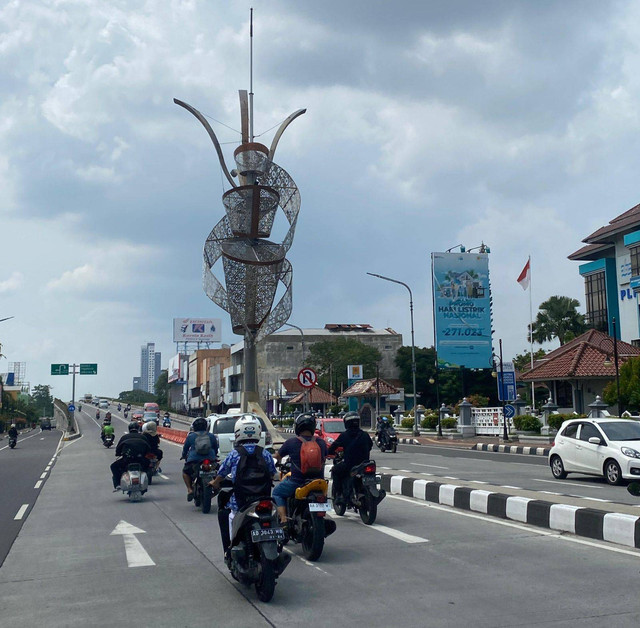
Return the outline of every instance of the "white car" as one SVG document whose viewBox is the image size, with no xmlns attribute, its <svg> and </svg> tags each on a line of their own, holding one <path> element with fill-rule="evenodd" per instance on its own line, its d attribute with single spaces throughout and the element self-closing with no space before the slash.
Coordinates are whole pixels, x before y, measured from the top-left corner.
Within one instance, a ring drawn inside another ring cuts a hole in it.
<svg viewBox="0 0 640 628">
<path fill-rule="evenodd" d="M 219 415 L 213 414 L 206 418 L 210 421 L 210 432 L 216 435 L 219 445 L 219 455 L 221 461 L 233 450 L 235 438 L 234 431 L 236 421 L 244 415 L 242 414 L 231 414 Z M 272 438 L 267 429 L 262 419 L 256 415 L 252 415 L 260 421 L 262 427 L 260 440 L 257 445 L 272 450 Z"/>
<path fill-rule="evenodd" d="M 592 419 L 584 418 L 566 421 L 562 424 L 549 454 L 549 463 L 553 476 L 557 479 L 565 479 L 568 473 L 575 473 L 603 476 L 609 484 L 618 485 L 624 480 L 636 479 L 640 478 L 640 422 L 630 419 L 612 418 Z"/>
<path fill-rule="evenodd" d="M 99 402 L 99 408 L 105 409 L 109 408 L 110 404 L 108 400 L 104 399 L 101 399 Z"/>
</svg>

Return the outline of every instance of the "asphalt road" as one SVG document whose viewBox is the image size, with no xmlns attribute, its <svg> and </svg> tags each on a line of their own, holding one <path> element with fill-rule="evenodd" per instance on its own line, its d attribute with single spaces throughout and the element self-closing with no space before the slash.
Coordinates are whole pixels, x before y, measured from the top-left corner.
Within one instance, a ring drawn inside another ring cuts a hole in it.
<svg viewBox="0 0 640 628">
<path fill-rule="evenodd" d="M 38 429 L 19 434 L 16 446 L 12 451 L 8 445 L 8 439 L 0 440 L 0 476 L 2 480 L 2 489 L 0 503 L 0 567 L 4 561 L 49 476 L 51 468 L 55 462 L 55 454 L 61 438 L 61 432 L 54 430 L 42 431 Z"/>
<path fill-rule="evenodd" d="M 101 446 L 95 421 L 83 413 L 79 418 L 84 436 L 65 444 L 53 471 L 0 573 L 3 624 L 99 627 L 133 623 L 148 626 L 333 626 L 337 625 L 458 627 L 469 623 L 479 627 L 520 626 L 566 627 L 637 626 L 640 619 L 640 600 L 629 583 L 635 583 L 640 566 L 640 552 L 397 496 L 389 496 L 381 503 L 376 527 L 366 527 L 356 518 L 337 518 L 338 530 L 328 539 L 322 559 L 313 565 L 301 560 L 299 547 L 290 547 L 295 557 L 280 579 L 271 604 L 258 603 L 253 589 L 245 589 L 230 579 L 223 562 L 215 511 L 205 516 L 187 501 L 180 474 L 180 447 L 165 442 L 164 478 L 156 480 L 142 503 L 130 504 L 124 495 L 111 492 L 108 466 L 115 454 Z M 145 532 L 134 535 L 143 549 L 136 557 L 148 566 L 130 567 L 123 536 L 110 534 L 125 522 Z"/>
</svg>

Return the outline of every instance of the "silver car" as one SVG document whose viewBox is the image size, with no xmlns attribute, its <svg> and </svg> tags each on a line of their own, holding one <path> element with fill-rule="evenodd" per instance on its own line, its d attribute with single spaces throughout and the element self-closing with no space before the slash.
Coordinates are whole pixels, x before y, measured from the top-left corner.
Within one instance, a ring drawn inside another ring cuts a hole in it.
<svg viewBox="0 0 640 628">
<path fill-rule="evenodd" d="M 221 460 L 233 450 L 235 438 L 234 431 L 236 421 L 244 415 L 242 414 L 227 414 L 221 415 L 213 414 L 206 418 L 210 421 L 210 432 L 216 435 L 219 445 L 219 455 Z M 262 427 L 260 440 L 258 445 L 271 451 L 272 439 L 263 420 L 258 416 L 254 414 L 253 416 L 259 420 Z"/>
</svg>

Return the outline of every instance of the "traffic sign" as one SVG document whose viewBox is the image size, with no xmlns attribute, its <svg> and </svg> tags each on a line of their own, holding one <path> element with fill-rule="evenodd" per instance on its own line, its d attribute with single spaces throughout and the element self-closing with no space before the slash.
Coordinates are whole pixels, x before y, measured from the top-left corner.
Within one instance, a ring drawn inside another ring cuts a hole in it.
<svg viewBox="0 0 640 628">
<path fill-rule="evenodd" d="M 68 407 L 68 411 L 70 412 L 74 412 L 75 410 L 75 405 L 71 404 L 69 404 Z"/>
<path fill-rule="evenodd" d="M 301 385 L 306 388 L 310 388 L 314 387 L 317 383 L 318 376 L 316 372 L 312 368 L 305 367 L 299 371 L 298 376 L 298 380 Z"/>
<path fill-rule="evenodd" d="M 516 383 L 515 368 L 513 362 L 509 361 L 503 361 L 502 366 L 502 375 L 499 368 L 497 373 L 498 393 L 498 397 L 500 401 L 508 401 L 515 400 L 517 396 L 516 387 Z"/>
<path fill-rule="evenodd" d="M 80 368 L 79 375 L 96 375 L 98 366 L 97 364 L 88 363 L 84 364 L 80 363 Z"/>
<path fill-rule="evenodd" d="M 508 404 L 503 407 L 503 413 L 505 418 L 510 419 L 514 417 L 515 416 L 516 408 L 512 405 Z"/>
<path fill-rule="evenodd" d="M 51 364 L 51 375 L 69 375 L 69 364 Z"/>
</svg>

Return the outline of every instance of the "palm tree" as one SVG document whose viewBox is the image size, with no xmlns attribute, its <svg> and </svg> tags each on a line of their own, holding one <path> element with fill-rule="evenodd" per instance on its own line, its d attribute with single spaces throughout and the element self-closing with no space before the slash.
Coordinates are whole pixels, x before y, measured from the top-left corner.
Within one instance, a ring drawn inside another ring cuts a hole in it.
<svg viewBox="0 0 640 628">
<path fill-rule="evenodd" d="M 576 311 L 580 304 L 578 300 L 569 297 L 556 295 L 552 296 L 540 305 L 536 319 L 531 326 L 532 337 L 535 342 L 541 344 L 557 337 L 561 344 L 586 331 L 587 327 L 584 315 Z"/>
</svg>

